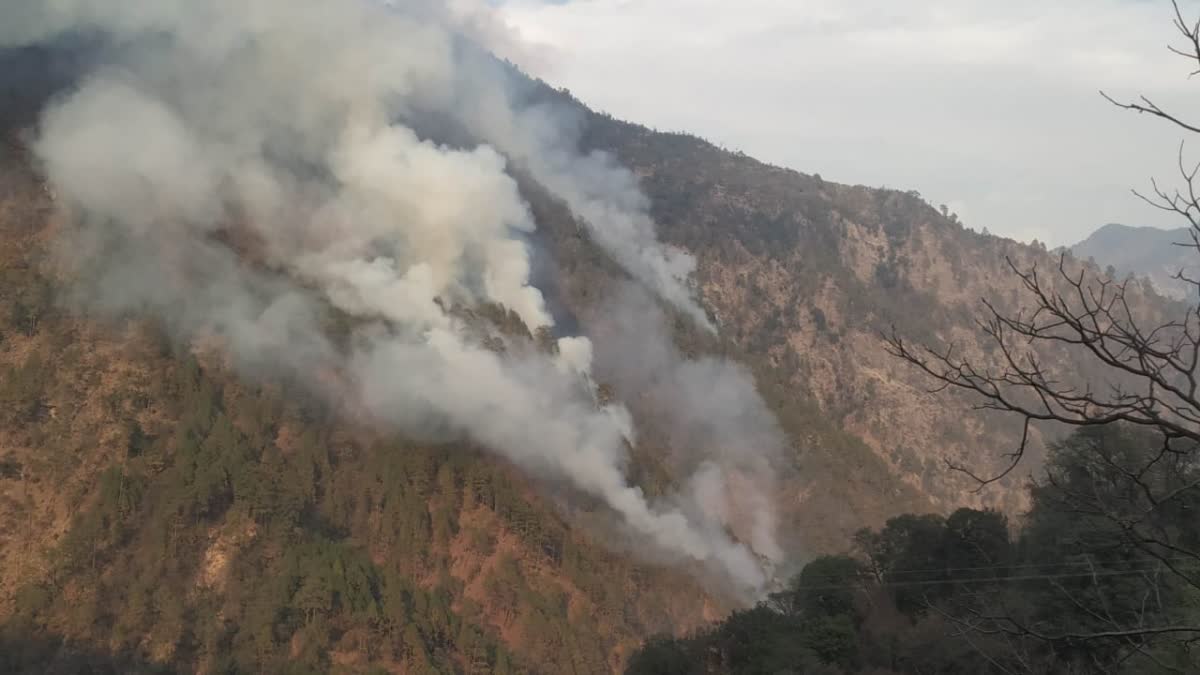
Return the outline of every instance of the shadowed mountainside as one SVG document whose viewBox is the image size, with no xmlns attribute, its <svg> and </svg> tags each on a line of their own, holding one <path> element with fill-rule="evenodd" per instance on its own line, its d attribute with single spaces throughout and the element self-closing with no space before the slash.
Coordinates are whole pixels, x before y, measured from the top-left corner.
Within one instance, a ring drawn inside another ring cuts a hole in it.
<svg viewBox="0 0 1200 675">
<path fill-rule="evenodd" d="M 362 425 L 354 409 L 330 408 L 283 381 L 250 384 L 234 375 L 219 342 L 172 345 L 151 320 L 96 321 L 64 303 L 70 272 L 56 268 L 53 246 L 69 243 L 70 215 L 43 183 L 19 139 L 50 87 L 0 87 L 11 118 L 0 150 L 0 618 L 10 635 L 57 636 L 31 652 L 46 668 L 70 669 L 79 657 L 98 669 L 140 665 L 203 672 L 614 672 L 644 636 L 717 618 L 731 606 L 719 589 L 706 589 L 681 571 L 633 560 L 606 531 L 596 505 L 546 492 L 507 465 L 467 444 L 413 444 Z M 795 563 L 820 552 L 845 550 L 851 533 L 895 514 L 949 508 L 973 500 L 1015 511 L 1023 505 L 1017 477 L 974 498 L 962 493 L 971 483 L 945 468 L 944 459 L 988 467 L 1017 441 L 1006 419 L 962 414 L 966 401 L 925 392 L 926 381 L 884 352 L 881 333 L 894 327 L 908 338 L 953 343 L 973 355 L 990 354 L 973 320 L 982 296 L 1007 309 L 1022 305 L 1018 283 L 1005 260 L 1053 268 L 1058 261 L 1046 251 L 965 230 L 913 194 L 830 183 L 758 162 L 685 135 L 663 134 L 581 110 L 588 148 L 612 153 L 636 171 L 665 239 L 697 255 L 696 288 L 720 335 L 713 336 L 676 316 L 671 339 L 687 356 L 724 355 L 746 365 L 790 438 L 775 499 L 784 515 L 782 528 Z M 563 206 L 529 177 L 518 176 L 540 228 L 533 243 L 557 262 L 557 285 L 543 289 L 563 319 L 597 342 L 598 377 L 630 404 L 641 440 L 629 472 L 650 495 L 673 481 L 662 456 L 675 440 L 655 424 L 653 392 L 619 382 L 620 353 L 605 353 L 615 320 L 604 301 L 629 283 Z M 530 94 L 577 108 L 577 102 L 537 85 Z M 1063 369 L 1087 374 L 1090 366 L 1050 352 Z M 503 326 L 503 308 L 481 319 Z M 1147 290 L 1153 312 L 1169 307 Z"/>
</svg>

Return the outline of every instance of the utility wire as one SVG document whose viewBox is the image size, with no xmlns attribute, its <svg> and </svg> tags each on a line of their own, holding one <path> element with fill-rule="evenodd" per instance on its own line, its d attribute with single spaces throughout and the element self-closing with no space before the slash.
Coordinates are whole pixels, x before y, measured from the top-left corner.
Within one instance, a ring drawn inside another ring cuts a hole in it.
<svg viewBox="0 0 1200 675">
<path fill-rule="evenodd" d="M 919 569 L 888 570 L 883 573 L 889 576 L 900 574 L 929 574 L 955 572 L 1002 570 L 1018 570 L 1027 569 L 1042 570 L 1068 567 L 1110 568 L 1124 565 L 1135 566 L 1158 566 L 1165 562 L 1189 564 L 1200 564 L 1200 558 L 1193 556 L 1174 556 L 1176 557 L 1150 558 L 1135 560 L 1124 560 L 1102 561 L 1092 560 L 1050 563 L 1003 564 L 969 567 L 946 567 Z M 830 574 L 810 575 L 810 578 L 844 578 L 846 575 Z"/>
<path fill-rule="evenodd" d="M 982 584 L 1000 584 L 1026 581 L 1123 576 L 1140 576 L 1150 572 L 1163 570 L 1161 566 L 1138 569 L 1114 570 L 1098 570 L 1091 572 L 1084 572 L 1049 574 L 1034 574 L 999 577 L 982 577 L 958 579 L 941 579 L 877 582 L 873 584 L 877 587 L 886 588 L 922 586 Z M 855 590 L 861 588 L 861 585 L 845 584 L 831 584 L 829 585 L 801 586 L 797 590 L 809 591 L 816 590 Z M 863 580 L 874 582 L 874 576 L 862 575 Z"/>
</svg>

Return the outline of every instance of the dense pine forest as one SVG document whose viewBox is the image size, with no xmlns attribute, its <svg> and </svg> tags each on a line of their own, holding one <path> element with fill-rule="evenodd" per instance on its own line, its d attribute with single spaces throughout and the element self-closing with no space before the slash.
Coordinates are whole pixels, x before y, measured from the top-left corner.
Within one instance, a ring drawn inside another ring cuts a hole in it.
<svg viewBox="0 0 1200 675">
<path fill-rule="evenodd" d="M 1155 437 L 1135 428 L 1115 425 L 1083 429 L 1052 449 L 1046 476 L 1029 487 L 1033 506 L 1017 525 L 999 512 L 962 508 L 949 515 L 905 515 L 890 519 L 883 528 L 859 531 L 852 554 L 818 557 L 791 580 L 787 589 L 715 626 L 683 638 L 654 639 L 633 658 L 627 672 L 638 675 L 809 673 L 1145 673 L 1194 672 L 1200 665 L 1196 642 L 1200 617 L 1200 592 L 1192 582 L 1200 573 L 1196 559 L 1185 553 L 1199 547 L 1200 466 L 1167 458 L 1150 467 L 1143 478 L 1150 490 L 1131 489 L 1124 479 L 1153 460 L 1158 450 Z M 1150 548 L 1130 535 L 1142 526 L 1171 540 L 1171 547 Z M 1159 509 L 1149 495 L 1178 492 L 1187 496 Z M 1103 503 L 1104 511 L 1088 507 Z"/>
<path fill-rule="evenodd" d="M 117 673 L 453 675 L 834 675 L 1200 673 L 1200 281 L 1176 274 L 1173 293 L 1095 261 L 975 231 L 914 191 L 841 184 L 730 152 L 691 134 L 660 132 L 599 113 L 475 45 L 486 37 L 419 2 L 361 3 L 219 0 L 109 4 L 100 12 L 85 0 L 0 11 L 0 673 Z M 1148 201 L 1191 225 L 1181 251 L 1200 256 L 1200 187 L 1185 167 L 1180 191 L 1155 190 Z M 1188 58 L 1200 65 L 1200 32 L 1175 6 Z M 1147 101 L 1112 103 L 1200 133 Z"/>
<path fill-rule="evenodd" d="M 174 343 L 159 323 L 136 315 L 99 320 L 68 309 L 69 288 L 54 272 L 42 230 L 55 208 L 19 144 L 8 143 L 0 156 L 0 233 L 10 245 L 0 253 L 0 536 L 3 542 L 0 673 L 288 673 L 371 672 L 445 673 L 612 672 L 646 635 L 721 612 L 684 574 L 638 562 L 598 542 L 516 470 L 467 442 L 419 443 L 375 430 L 286 379 L 251 383 L 233 373 L 221 349 Z M 486 307 L 491 321 L 504 326 L 505 312 Z M 577 507 L 573 519 L 589 517 Z"/>
</svg>

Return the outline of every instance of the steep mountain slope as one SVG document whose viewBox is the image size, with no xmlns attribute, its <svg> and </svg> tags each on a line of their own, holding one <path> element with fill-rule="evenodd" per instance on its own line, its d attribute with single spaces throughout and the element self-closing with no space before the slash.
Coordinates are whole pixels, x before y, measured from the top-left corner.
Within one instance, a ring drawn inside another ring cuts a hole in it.
<svg viewBox="0 0 1200 675">
<path fill-rule="evenodd" d="M 1195 250 L 1178 244 L 1191 244 L 1189 228 L 1167 230 L 1151 227 L 1136 227 L 1118 224 L 1108 224 L 1098 229 L 1087 238 L 1070 248 L 1071 254 L 1083 260 L 1093 259 L 1101 267 L 1112 266 L 1119 277 L 1131 274 L 1149 278 L 1159 292 L 1175 299 L 1188 299 L 1194 291 L 1194 287 L 1174 277 L 1181 271 L 1191 278 L 1196 278 Z"/>
<path fill-rule="evenodd" d="M 42 181 L 17 135 L 8 134 L 0 158 L 1 303 L 0 538 L 0 667 L 73 672 L 81 661 L 148 670 L 344 672 L 611 672 L 644 636 L 718 617 L 733 601 L 699 571 L 645 563 L 608 527 L 600 505 L 531 479 L 471 444 L 414 442 L 377 429 L 350 401 L 332 407 L 283 377 L 254 380 L 236 373 L 220 340 L 172 344 L 156 321 L 146 316 L 90 317 L 71 301 L 72 272 L 55 266 L 54 246 L 71 246 L 71 217 Z M 697 290 L 720 331 L 713 336 L 676 311 L 670 341 L 689 357 L 725 356 L 748 366 L 789 438 L 777 495 L 790 562 L 846 547 L 852 531 L 894 515 L 980 502 L 1018 509 L 1021 493 L 998 486 L 978 496 L 963 494 L 971 482 L 944 468 L 944 457 L 978 466 L 994 461 L 1017 440 L 1007 420 L 962 415 L 966 400 L 927 394 L 924 380 L 885 353 L 879 334 L 894 325 L 908 338 L 961 343 L 968 354 L 989 354 L 973 322 L 981 296 L 1009 310 L 1021 306 L 1020 290 L 1004 261 L 1053 267 L 1058 261 L 1042 250 L 973 233 L 941 216 L 914 194 L 837 185 L 727 152 L 693 137 L 663 134 L 590 113 L 563 95 L 532 85 L 528 95 L 577 110 L 586 148 L 611 152 L 639 176 L 664 238 L 698 256 Z M 644 345 L 621 339 L 622 319 L 608 300 L 627 291 L 631 281 L 552 193 L 519 171 L 520 188 L 540 228 L 531 241 L 555 269 L 537 281 L 563 323 L 594 339 L 600 388 L 629 403 L 640 439 L 628 472 L 649 495 L 664 492 L 674 483 L 670 450 L 685 442 L 660 422 L 659 389 L 625 372 Z M 516 335 L 524 329 L 501 308 L 489 306 L 478 318 Z M 1090 367 L 1059 352 L 1041 355 L 1069 371 L 1087 375 Z M 1170 307 L 1147 290 L 1144 298 L 1154 313 Z"/>
<path fill-rule="evenodd" d="M 361 672 L 373 667 L 395 672 L 610 672 L 648 632 L 674 629 L 722 611 L 680 573 L 632 563 L 572 523 L 514 470 L 466 445 L 417 445 L 374 432 L 350 410 L 332 410 L 285 382 L 252 385 L 231 376 L 219 343 L 174 350 L 154 324 L 133 316 L 119 324 L 93 321 L 60 308 L 60 280 L 45 254 L 63 221 L 18 144 L 8 142 L 0 155 L 0 231 L 6 243 L 0 264 L 4 282 L 0 306 L 0 607 L 0 670 L 7 672 L 75 672 L 87 665 L 182 671 Z"/>
<path fill-rule="evenodd" d="M 1060 258 L 1040 248 L 974 232 L 937 212 L 915 193 L 836 184 L 719 149 L 692 136 L 659 133 L 601 116 L 593 116 L 587 143 L 613 152 L 640 175 L 665 238 L 694 252 L 699 261 L 697 276 L 706 307 L 715 315 L 732 357 L 754 364 L 763 389 L 788 401 L 806 401 L 830 427 L 861 441 L 870 451 L 871 459 L 850 458 L 844 449 L 817 432 L 812 416 L 791 426 L 801 452 L 801 475 L 810 479 L 819 470 L 818 492 L 831 476 L 849 486 L 878 470 L 877 484 L 905 486 L 881 495 L 860 484 L 850 487 L 862 521 L 875 522 L 886 513 L 920 508 L 919 499 L 927 499 L 940 510 L 963 504 L 995 506 L 1016 512 L 1021 508 L 1021 491 L 1010 489 L 1039 466 L 1041 433 L 1025 467 L 1007 483 L 975 494 L 973 480 L 947 469 L 947 460 L 983 472 L 1001 464 L 1020 438 L 1010 419 L 978 412 L 964 415 L 974 401 L 950 392 L 931 395 L 925 378 L 887 353 L 880 335 L 894 329 L 903 337 L 940 347 L 955 344 L 960 353 L 986 362 L 996 353 L 975 322 L 985 297 L 1003 312 L 1016 312 L 1029 302 L 1009 263 L 1023 269 L 1036 265 L 1044 275 L 1055 276 Z M 1056 365 L 1065 378 L 1100 378 L 1105 369 L 1066 349 L 1038 355 L 1044 362 Z M 1180 309 L 1137 283 L 1129 290 L 1131 301 L 1155 319 Z M 795 503 L 801 513 L 817 494 L 803 491 Z M 1065 271 L 1074 275 L 1086 264 L 1067 257 Z M 824 500 L 814 511 L 825 514 L 832 503 Z M 805 522 L 808 532 L 820 527 L 814 522 Z"/>
</svg>

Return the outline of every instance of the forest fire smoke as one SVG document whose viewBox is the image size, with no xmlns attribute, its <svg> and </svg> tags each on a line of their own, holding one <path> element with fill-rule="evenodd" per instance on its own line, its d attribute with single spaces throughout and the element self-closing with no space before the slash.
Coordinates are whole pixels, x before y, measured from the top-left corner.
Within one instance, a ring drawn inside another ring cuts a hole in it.
<svg viewBox="0 0 1200 675">
<path fill-rule="evenodd" d="M 92 310 L 152 310 L 184 341 L 206 333 L 223 336 L 235 363 L 249 373 L 280 371 L 302 376 L 317 364 L 336 364 L 374 418 L 414 437 L 467 437 L 541 480 L 560 483 L 605 502 L 627 531 L 669 558 L 699 561 L 744 590 L 759 591 L 767 581 L 760 557 L 779 559 L 766 461 L 782 442 L 748 375 L 721 361 L 689 362 L 664 345 L 640 367 L 663 376 L 665 420 L 692 441 L 723 423 L 713 442 L 689 443 L 688 460 L 677 463 L 679 493 L 652 501 L 624 476 L 633 423 L 621 403 L 598 401 L 590 377 L 594 347 L 585 336 L 561 336 L 554 355 L 532 349 L 496 352 L 479 343 L 454 309 L 496 304 L 514 312 L 532 333 L 555 326 L 542 294 L 531 282 L 530 239 L 538 227 L 509 170 L 516 164 L 565 203 L 588 229 L 591 238 L 646 291 L 712 329 L 686 283 L 696 261 L 659 241 L 635 177 L 605 154 L 580 154 L 568 117 L 545 105 L 522 107 L 511 94 L 510 74 L 471 40 L 492 32 L 475 12 L 467 23 L 437 2 L 242 0 L 61 0 L 0 9 L 0 47 L 20 47 L 84 35 L 104 45 L 76 87 L 44 109 L 32 147 L 62 203 L 78 216 L 62 248 L 84 278 L 75 295 Z M 418 135 L 411 116 L 432 114 L 453 122 L 476 139 L 470 147 L 443 145 Z M 628 338 L 664 342 L 654 302 L 616 300 L 619 311 L 631 313 Z M 232 221 L 246 223 L 264 265 L 250 266 L 215 234 Z M 334 344 L 319 321 L 331 307 L 355 320 L 350 341 Z M 733 510 L 749 512 L 747 534 L 736 539 L 727 533 Z M 757 482 L 755 491 L 727 489 L 729 480 Z M 741 432 L 760 423 L 766 431 L 750 438 Z"/>
</svg>

